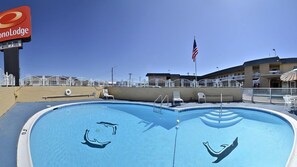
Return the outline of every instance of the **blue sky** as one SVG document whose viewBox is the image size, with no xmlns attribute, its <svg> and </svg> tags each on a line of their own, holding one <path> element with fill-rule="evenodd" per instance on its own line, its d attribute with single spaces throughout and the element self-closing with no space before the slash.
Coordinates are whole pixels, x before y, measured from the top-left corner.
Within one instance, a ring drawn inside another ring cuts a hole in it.
<svg viewBox="0 0 297 167">
<path fill-rule="evenodd" d="M 114 80 L 128 80 L 130 72 L 134 80 L 144 79 L 147 72 L 166 72 L 182 74 L 194 73 L 194 64 L 191 58 L 194 34 L 200 51 L 197 57 L 197 74 L 202 75 L 216 71 L 218 67 L 222 69 L 240 65 L 245 61 L 274 56 L 273 48 L 275 48 L 278 56 L 282 58 L 297 57 L 297 0 L 291 0 L 151 0 L 147 1 L 143 0 L 1 0 L 0 12 L 23 5 L 30 6 L 32 18 L 32 39 L 30 43 L 25 43 L 23 48 L 20 52 L 20 58 L 21 78 L 30 75 L 62 75 L 83 77 L 101 80 L 111 80 L 111 67 L 115 66 L 114 75 Z M 0 53 L 0 68 L 3 68 L 3 53 Z"/>
</svg>

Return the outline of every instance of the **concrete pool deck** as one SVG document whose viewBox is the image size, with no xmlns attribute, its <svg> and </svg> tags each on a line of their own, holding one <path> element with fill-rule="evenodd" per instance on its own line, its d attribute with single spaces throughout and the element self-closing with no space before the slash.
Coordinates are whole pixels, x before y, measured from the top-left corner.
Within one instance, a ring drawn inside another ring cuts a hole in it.
<svg viewBox="0 0 297 167">
<path fill-rule="evenodd" d="M 17 145 L 20 132 L 23 126 L 30 117 L 39 111 L 48 107 L 48 105 L 53 106 L 66 103 L 81 102 L 82 100 L 78 101 L 70 101 L 48 102 L 35 102 L 21 103 L 17 103 L 12 107 L 5 114 L 0 117 L 0 147 L 1 157 L 0 155 L 1 166 L 10 167 L 16 166 L 17 149 Z M 296 120 L 297 120 L 297 116 L 289 113 L 285 110 L 283 105 L 264 104 L 244 103 L 223 103 L 223 107 L 256 107 L 266 109 L 274 110 L 285 114 L 290 116 Z M 175 107 L 177 108 L 198 107 L 218 107 L 221 105 L 218 103 L 205 103 L 201 104 L 195 103 L 185 103 L 180 106 Z M 102 101 L 99 99 L 94 99 L 92 100 L 86 100 L 89 101 Z"/>
</svg>

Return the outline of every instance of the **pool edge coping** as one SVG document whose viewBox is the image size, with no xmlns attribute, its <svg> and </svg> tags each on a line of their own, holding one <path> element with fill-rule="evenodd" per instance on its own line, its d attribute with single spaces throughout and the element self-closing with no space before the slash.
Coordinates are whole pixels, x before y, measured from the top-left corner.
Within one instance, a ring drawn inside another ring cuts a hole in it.
<svg viewBox="0 0 297 167">
<path fill-rule="evenodd" d="M 67 103 L 58 105 L 43 109 L 36 113 L 28 119 L 22 128 L 18 138 L 17 153 L 17 167 L 32 167 L 33 165 L 31 156 L 30 143 L 30 137 L 32 128 L 37 120 L 41 117 L 48 112 L 52 111 L 55 109 L 68 106 L 84 104 L 112 103 L 115 104 L 137 104 L 150 106 L 154 107 L 158 107 L 176 112 L 181 112 L 179 111 L 194 109 L 211 108 L 211 106 L 194 106 L 188 107 L 170 108 L 167 106 L 156 106 L 151 103 L 137 102 L 133 102 L 125 101 L 127 102 L 119 101 L 86 101 L 88 102 L 83 102 Z M 289 158 L 286 163 L 286 167 L 293 167 L 297 166 L 297 148 L 296 144 L 297 138 L 297 121 L 293 118 L 283 113 L 269 109 L 257 107 L 237 106 L 233 108 L 253 109 L 262 111 L 274 114 L 286 120 L 290 124 L 293 129 L 294 135 L 294 139 L 292 148 L 290 154 Z"/>
</svg>

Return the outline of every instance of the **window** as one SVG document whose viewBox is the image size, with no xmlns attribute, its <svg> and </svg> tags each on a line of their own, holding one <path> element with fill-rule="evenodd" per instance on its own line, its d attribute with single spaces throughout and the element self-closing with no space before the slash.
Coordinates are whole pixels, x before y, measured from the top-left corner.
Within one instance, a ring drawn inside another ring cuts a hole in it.
<svg viewBox="0 0 297 167">
<path fill-rule="evenodd" d="M 280 70 L 280 65 L 270 64 L 270 71 L 276 71 Z"/>
</svg>

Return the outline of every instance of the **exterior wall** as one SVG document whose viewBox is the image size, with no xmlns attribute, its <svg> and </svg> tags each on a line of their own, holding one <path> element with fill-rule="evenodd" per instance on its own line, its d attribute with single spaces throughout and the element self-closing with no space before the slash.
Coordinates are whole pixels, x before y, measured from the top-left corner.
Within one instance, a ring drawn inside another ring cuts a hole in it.
<svg viewBox="0 0 297 167">
<path fill-rule="evenodd" d="M 166 76 L 150 76 L 148 77 L 149 81 L 149 85 L 155 85 L 155 79 L 158 79 L 162 81 L 159 81 L 159 86 L 166 86 L 164 84 L 166 83 L 162 82 L 166 80 Z"/>
<path fill-rule="evenodd" d="M 263 74 L 269 74 L 270 69 L 269 65 L 270 67 L 270 64 L 260 64 L 259 67 L 260 72 L 261 76 Z M 260 87 L 270 87 L 269 79 L 262 77 L 260 79 Z"/>
<path fill-rule="evenodd" d="M 21 87 L 17 93 L 19 95 L 17 99 L 17 102 L 27 102 L 48 101 L 53 101 L 72 100 L 89 99 L 94 98 L 94 96 L 78 97 L 72 97 L 52 98 L 48 98 L 46 99 L 42 97 L 60 96 L 64 96 L 65 95 L 65 91 L 66 89 L 70 89 L 72 93 L 71 94 L 72 96 L 79 95 L 90 95 L 94 93 L 95 91 L 95 97 L 99 97 L 100 93 L 102 92 L 102 88 L 100 87 L 77 87 L 57 86 L 47 86 L 45 87 Z"/>
<path fill-rule="evenodd" d="M 65 94 L 65 90 L 69 88 L 72 92 L 71 96 L 80 95 L 90 95 L 94 93 L 96 93 L 95 94 L 95 98 L 100 96 L 103 88 L 101 87 L 77 87 L 55 86 L 47 86 L 45 87 L 0 87 L 0 116 L 1 116 L 11 107 L 17 102 L 28 102 L 49 101 L 61 101 L 72 100 L 93 99 L 94 97 L 94 96 L 78 97 L 71 97 L 53 98 L 49 98 L 45 99 L 42 97 L 57 96 L 64 96 Z"/>
<path fill-rule="evenodd" d="M 148 79 L 151 80 L 157 79 L 166 80 L 166 76 L 149 76 Z"/>
<path fill-rule="evenodd" d="M 295 66 L 296 68 L 297 64 L 297 63 L 293 63 L 291 64 L 282 64 L 280 67 L 281 74 L 282 73 L 284 73 L 294 69 Z"/>
<path fill-rule="evenodd" d="M 248 88 L 253 87 L 253 70 L 252 66 L 247 66 L 246 68 L 245 66 L 244 72 L 245 76 L 244 85 L 243 87 Z"/>
<path fill-rule="evenodd" d="M 2 116 L 10 107 L 14 105 L 16 101 L 15 96 L 15 89 L 17 88 L 11 87 L 0 87 L 0 116 Z"/>
<path fill-rule="evenodd" d="M 253 66 L 249 66 L 245 67 L 245 78 L 244 87 L 247 88 L 252 88 L 253 86 L 252 81 L 253 83 Z M 289 71 L 293 69 L 297 66 L 297 63 L 292 63 L 288 64 L 280 64 L 280 68 L 281 74 Z M 259 71 L 261 75 L 270 74 L 270 64 L 266 63 L 267 64 L 259 64 Z M 260 79 L 260 87 L 270 87 L 270 82 L 268 78 L 262 77 Z"/>
<path fill-rule="evenodd" d="M 170 79 L 171 81 L 180 80 L 180 77 L 178 76 L 171 76 Z M 175 86 L 177 87 L 181 86 L 180 83 L 181 82 L 175 82 Z"/>
<path fill-rule="evenodd" d="M 197 92 L 201 92 L 205 93 L 206 97 L 212 97 L 211 101 L 207 100 L 207 102 L 218 102 L 220 101 L 220 95 L 221 91 L 224 96 L 233 96 L 233 101 L 242 101 L 242 95 L 241 88 L 137 88 L 115 87 L 111 87 L 107 89 L 109 89 L 109 93 L 115 96 L 116 99 L 124 100 L 145 101 L 153 102 L 159 95 L 164 95 L 162 96 L 168 95 L 170 102 L 172 99 L 173 91 L 180 91 L 180 95 L 182 99 L 186 102 L 195 101 L 197 101 Z M 224 102 L 224 97 L 223 100 Z"/>
</svg>

